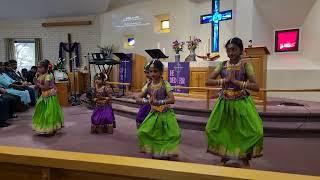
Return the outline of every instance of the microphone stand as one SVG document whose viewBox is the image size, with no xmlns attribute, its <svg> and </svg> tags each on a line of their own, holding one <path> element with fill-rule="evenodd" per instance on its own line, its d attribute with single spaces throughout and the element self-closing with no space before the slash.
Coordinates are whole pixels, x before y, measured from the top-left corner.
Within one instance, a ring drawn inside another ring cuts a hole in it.
<svg viewBox="0 0 320 180">
<path fill-rule="evenodd" d="M 73 93 L 70 98 L 71 100 L 71 104 L 72 106 L 76 106 L 80 105 L 80 102 L 77 97 L 76 86 L 76 69 L 77 69 L 75 64 L 75 60 L 76 56 L 70 59 L 69 60 L 69 61 L 72 60 L 73 70 L 73 86 L 74 88 Z"/>
<path fill-rule="evenodd" d="M 87 88 L 89 88 L 91 87 L 91 75 L 92 77 L 91 72 L 90 60 L 89 56 L 90 58 L 90 53 L 89 53 L 83 57 L 85 58 L 87 63 L 88 63 L 87 69 L 89 77 L 88 76 L 87 84 Z M 85 90 L 87 91 L 88 89 Z"/>
</svg>

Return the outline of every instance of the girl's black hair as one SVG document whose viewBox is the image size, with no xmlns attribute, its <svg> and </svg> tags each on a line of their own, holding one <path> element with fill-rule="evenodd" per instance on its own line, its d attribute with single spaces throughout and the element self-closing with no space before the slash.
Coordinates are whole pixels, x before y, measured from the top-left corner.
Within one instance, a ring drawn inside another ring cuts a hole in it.
<svg viewBox="0 0 320 180">
<path fill-rule="evenodd" d="M 228 40 L 225 46 L 226 49 L 229 44 L 233 44 L 239 47 L 241 52 L 243 52 L 244 48 L 243 43 L 241 39 L 237 37 L 233 37 L 235 38 L 230 38 L 232 39 Z"/>
<path fill-rule="evenodd" d="M 50 61 L 46 59 L 41 61 L 40 61 L 39 65 L 45 69 L 48 73 L 53 73 L 52 69 L 48 67 L 50 67 Z"/>
<path fill-rule="evenodd" d="M 103 80 L 101 81 L 104 82 L 105 80 L 105 74 L 101 73 L 97 73 L 94 77 L 94 80 L 99 79 Z"/>
<path fill-rule="evenodd" d="M 154 60 L 150 62 L 149 68 L 152 67 L 153 67 L 160 71 L 161 72 L 165 71 L 164 70 L 164 66 L 162 62 L 158 60 Z"/>
</svg>

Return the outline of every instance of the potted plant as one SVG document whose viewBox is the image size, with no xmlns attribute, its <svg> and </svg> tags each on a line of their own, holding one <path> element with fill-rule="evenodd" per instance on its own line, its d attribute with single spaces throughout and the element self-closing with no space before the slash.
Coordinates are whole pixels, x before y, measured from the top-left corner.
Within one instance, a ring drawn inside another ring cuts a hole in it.
<svg viewBox="0 0 320 180">
<path fill-rule="evenodd" d="M 179 52 L 183 51 L 184 44 L 185 44 L 184 42 L 180 42 L 177 40 L 175 40 L 172 44 L 172 48 L 175 52 L 175 61 L 178 62 L 180 61 L 180 56 Z"/>
<path fill-rule="evenodd" d="M 102 46 L 98 45 L 98 47 L 100 50 L 100 52 L 104 54 L 106 58 L 112 58 L 113 54 L 118 48 L 116 46 L 112 45 Z"/>
</svg>

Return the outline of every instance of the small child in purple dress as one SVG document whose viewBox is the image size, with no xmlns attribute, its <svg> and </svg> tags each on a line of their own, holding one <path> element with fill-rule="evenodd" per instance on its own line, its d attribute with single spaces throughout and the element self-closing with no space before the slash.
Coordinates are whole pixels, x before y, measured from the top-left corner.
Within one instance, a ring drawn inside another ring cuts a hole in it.
<svg viewBox="0 0 320 180">
<path fill-rule="evenodd" d="M 115 124 L 115 120 L 113 110 L 111 104 L 111 93 L 110 89 L 106 86 L 104 84 L 105 77 L 104 74 L 100 73 L 95 75 L 94 80 L 95 87 L 94 88 L 93 102 L 95 103 L 95 108 L 91 117 L 91 133 L 97 134 L 100 133 L 104 133 L 113 134 L 113 129 Z"/>
<path fill-rule="evenodd" d="M 139 128 L 142 123 L 149 113 L 151 109 L 151 108 L 150 104 L 145 104 L 141 106 L 137 114 L 136 121 L 137 128 Z M 146 74 L 147 81 L 145 85 L 142 90 L 143 91 L 147 88 L 151 81 L 152 80 L 149 74 L 149 67 L 150 67 L 148 63 L 146 66 L 145 64 L 144 70 L 145 76 Z"/>
</svg>

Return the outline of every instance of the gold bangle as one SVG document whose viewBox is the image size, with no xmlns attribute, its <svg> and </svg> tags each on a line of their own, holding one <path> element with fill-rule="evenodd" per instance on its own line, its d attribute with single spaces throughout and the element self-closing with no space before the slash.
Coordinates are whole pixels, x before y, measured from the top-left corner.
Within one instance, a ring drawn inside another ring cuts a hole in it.
<svg viewBox="0 0 320 180">
<path fill-rule="evenodd" d="M 218 88 L 220 85 L 220 78 L 218 81 Z"/>
</svg>

